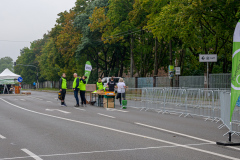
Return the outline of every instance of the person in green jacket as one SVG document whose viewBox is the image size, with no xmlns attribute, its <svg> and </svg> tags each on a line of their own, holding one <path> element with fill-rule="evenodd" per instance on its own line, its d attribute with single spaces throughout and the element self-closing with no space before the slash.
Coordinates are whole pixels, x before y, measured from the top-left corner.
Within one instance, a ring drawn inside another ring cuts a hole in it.
<svg viewBox="0 0 240 160">
<path fill-rule="evenodd" d="M 97 84 L 96 82 L 97 90 L 101 90 L 105 88 L 103 87 L 104 85 L 101 78 L 99 78 Z"/>
<path fill-rule="evenodd" d="M 65 102 L 65 98 L 67 86 L 66 74 L 64 73 L 63 72 L 62 76 L 59 81 L 59 89 L 61 93 L 62 98 L 61 99 L 61 106 L 66 106 L 67 107 L 66 103 Z"/>
<path fill-rule="evenodd" d="M 87 79 L 87 76 L 83 76 L 80 80 L 79 85 L 80 91 L 81 103 L 83 107 L 83 103 L 86 108 L 86 100 L 85 96 L 86 88 L 86 83 L 85 79 Z"/>
<path fill-rule="evenodd" d="M 76 105 L 73 107 L 79 107 L 79 100 L 78 95 L 79 87 L 78 89 L 79 85 L 79 78 L 77 77 L 77 73 L 75 73 L 73 74 L 74 78 L 73 85 L 72 87 L 74 91 L 74 96 L 76 100 Z"/>
</svg>

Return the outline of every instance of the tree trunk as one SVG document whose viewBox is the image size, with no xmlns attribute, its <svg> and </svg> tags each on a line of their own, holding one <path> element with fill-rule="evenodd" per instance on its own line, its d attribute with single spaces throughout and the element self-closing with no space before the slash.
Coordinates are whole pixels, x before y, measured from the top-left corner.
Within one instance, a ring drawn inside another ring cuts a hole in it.
<svg viewBox="0 0 240 160">
<path fill-rule="evenodd" d="M 154 64 L 154 75 L 152 76 L 157 76 L 158 72 L 158 62 L 157 49 L 157 44 L 158 46 L 157 41 L 157 37 L 155 37 L 155 54 L 154 59 L 155 57 Z"/>
</svg>

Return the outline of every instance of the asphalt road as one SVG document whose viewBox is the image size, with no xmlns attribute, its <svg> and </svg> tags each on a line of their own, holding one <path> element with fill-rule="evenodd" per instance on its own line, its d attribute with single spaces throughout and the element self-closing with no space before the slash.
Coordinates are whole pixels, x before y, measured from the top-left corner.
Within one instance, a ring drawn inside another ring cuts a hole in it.
<svg viewBox="0 0 240 160">
<path fill-rule="evenodd" d="M 89 105 L 86 107 L 74 108 L 75 101 L 73 95 L 66 95 L 66 102 L 69 107 L 61 107 L 59 101 L 57 101 L 57 93 L 37 92 L 32 92 L 31 96 L 0 96 L 0 160 L 16 160 L 20 159 L 27 160 L 107 160 L 190 160 L 216 160 L 233 159 L 240 160 L 240 147 L 229 147 L 217 146 L 214 142 L 227 140 L 227 137 L 221 136 L 228 131 L 225 129 L 218 130 L 219 123 L 207 122 L 197 116 L 193 118 L 189 117 L 185 118 L 167 114 L 161 114 L 151 111 L 141 111 L 135 108 L 127 108 L 127 110 L 121 110 L 119 105 L 114 109 L 106 109 L 99 107 Z M 239 137 L 233 135 L 233 141 L 239 141 Z"/>
</svg>

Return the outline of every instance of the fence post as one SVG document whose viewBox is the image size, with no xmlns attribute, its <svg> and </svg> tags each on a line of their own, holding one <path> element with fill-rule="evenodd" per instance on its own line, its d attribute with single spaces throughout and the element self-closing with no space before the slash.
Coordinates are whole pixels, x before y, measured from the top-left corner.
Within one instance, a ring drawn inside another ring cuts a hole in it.
<svg viewBox="0 0 240 160">
<path fill-rule="evenodd" d="M 153 78 L 153 87 L 156 87 L 156 79 L 157 75 L 154 75 Z"/>
<path fill-rule="evenodd" d="M 135 88 L 138 88 L 138 77 L 135 77 Z"/>
</svg>

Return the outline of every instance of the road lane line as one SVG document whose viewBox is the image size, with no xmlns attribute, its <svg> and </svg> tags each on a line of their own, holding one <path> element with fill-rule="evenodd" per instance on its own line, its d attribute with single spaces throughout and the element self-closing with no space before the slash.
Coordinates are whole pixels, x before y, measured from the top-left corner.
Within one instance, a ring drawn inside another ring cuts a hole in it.
<svg viewBox="0 0 240 160">
<path fill-rule="evenodd" d="M 38 99 L 39 100 L 43 100 L 43 99 L 31 96 L 31 98 Z"/>
<path fill-rule="evenodd" d="M 57 111 L 68 114 L 72 112 L 70 112 L 65 111 L 58 109 L 44 109 L 47 111 Z"/>
<path fill-rule="evenodd" d="M 115 118 L 115 117 L 103 114 L 99 113 L 96 113 L 99 115 L 111 118 Z"/>
<path fill-rule="evenodd" d="M 50 157 L 65 156 L 76 155 L 87 154 L 102 153 L 115 152 L 119 152 L 134 151 L 145 150 L 156 149 L 169 148 L 173 148 L 185 146 L 196 146 L 211 145 L 211 143 L 201 143 L 199 144 L 190 144 L 174 146 L 170 145 L 172 146 L 161 146 L 153 147 L 137 148 L 121 149 L 110 150 L 94 151 L 82 152 L 68 153 L 56 154 L 44 155 L 40 155 L 38 156 L 42 158 L 45 157 Z M 28 156 L 26 157 L 20 157 L 4 158 L 0 160 L 9 160 L 20 159 L 31 158 Z"/>
<path fill-rule="evenodd" d="M 20 149 L 31 157 L 35 159 L 36 160 L 44 160 L 38 156 L 27 149 Z"/>
<path fill-rule="evenodd" d="M 124 112 L 128 112 L 130 111 L 118 110 L 119 109 L 106 108 L 107 111 L 113 111 Z"/>
<path fill-rule="evenodd" d="M 22 101 L 27 101 L 24 99 L 19 99 Z"/>
<path fill-rule="evenodd" d="M 165 129 L 152 126 L 136 122 L 134 123 L 141 126 L 145 126 L 146 127 L 155 129 L 163 131 L 174 134 L 186 137 L 197 140 L 202 141 L 209 143 L 217 143 L 209 140 L 208 140 L 192 136 L 177 132 L 172 131 Z"/>
<path fill-rule="evenodd" d="M 47 101 L 45 102 L 52 103 L 51 101 Z"/>
<path fill-rule="evenodd" d="M 86 125 L 95 127 L 108 130 L 125 134 L 133 136 L 147 139 L 151 140 L 165 143 L 170 144 L 176 146 L 181 145 L 176 143 L 164 140 L 139 134 L 133 133 L 112 128 L 99 125 L 94 124 L 81 121 L 79 121 L 71 119 L 60 117 L 43 113 L 34 111 L 32 110 L 26 109 L 24 108 L 11 103 L 1 98 L 0 99 L 3 101 L 17 108 L 30 112 L 54 118 L 64 120 L 71 122 L 79 123 L 80 124 L 84 124 Z M 188 146 L 181 146 L 181 147 L 197 151 L 204 153 L 210 154 L 213 155 L 220 157 L 229 159 L 234 160 L 240 160 L 239 158 L 237 158 L 221 154 L 218 153 L 205 150 L 192 147 Z M 235 146 L 233 149 L 236 148 Z M 215 143 L 216 142 L 212 143 L 215 144 Z"/>
<path fill-rule="evenodd" d="M 6 137 L 5 137 L 0 134 L 0 138 L 2 139 L 6 139 Z"/>
<path fill-rule="evenodd" d="M 83 111 L 87 111 L 85 109 L 75 108 L 75 109 Z"/>
</svg>

